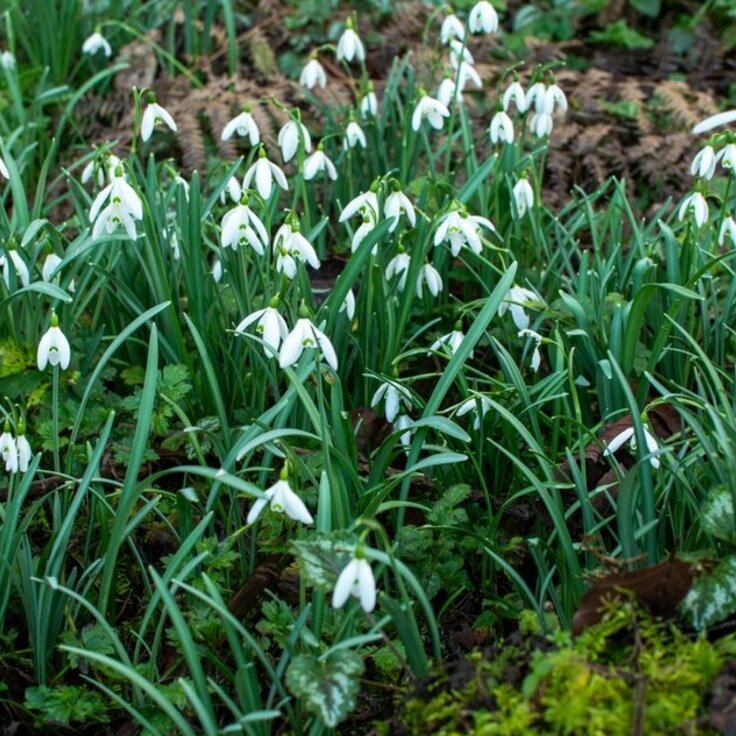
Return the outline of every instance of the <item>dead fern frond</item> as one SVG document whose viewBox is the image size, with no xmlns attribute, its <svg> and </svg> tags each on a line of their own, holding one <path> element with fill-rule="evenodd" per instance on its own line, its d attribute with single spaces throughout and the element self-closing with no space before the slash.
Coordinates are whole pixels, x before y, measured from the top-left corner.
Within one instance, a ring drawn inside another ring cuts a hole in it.
<svg viewBox="0 0 736 736">
<path fill-rule="evenodd" d="M 704 117 L 710 114 L 714 114 L 718 111 L 715 102 L 710 94 L 694 89 L 685 82 L 677 80 L 663 80 L 656 86 L 656 94 L 663 101 L 664 111 L 670 114 L 677 123 L 686 128 L 691 128 Z"/>
</svg>

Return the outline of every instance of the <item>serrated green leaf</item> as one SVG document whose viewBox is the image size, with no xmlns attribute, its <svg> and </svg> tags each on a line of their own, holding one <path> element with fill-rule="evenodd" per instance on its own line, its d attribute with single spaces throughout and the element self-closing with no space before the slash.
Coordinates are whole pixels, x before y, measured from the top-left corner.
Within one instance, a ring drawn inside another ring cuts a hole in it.
<svg viewBox="0 0 736 736">
<path fill-rule="evenodd" d="M 304 698 L 307 708 L 319 716 L 327 727 L 333 728 L 347 716 L 354 707 L 359 686 L 358 679 L 365 669 L 360 656 L 348 649 L 340 649 L 322 657 L 307 654 L 295 657 L 287 672 L 287 685 L 295 696 Z"/>
<path fill-rule="evenodd" d="M 721 561 L 712 571 L 701 576 L 697 579 L 681 604 L 680 608 L 696 629 L 703 629 L 728 617 L 736 611 L 736 556 L 732 555 Z"/>
</svg>

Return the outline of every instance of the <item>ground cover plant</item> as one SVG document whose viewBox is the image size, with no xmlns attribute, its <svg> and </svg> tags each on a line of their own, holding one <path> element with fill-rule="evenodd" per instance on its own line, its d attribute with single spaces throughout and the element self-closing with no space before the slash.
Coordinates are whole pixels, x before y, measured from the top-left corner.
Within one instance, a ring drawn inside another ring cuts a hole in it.
<svg viewBox="0 0 736 736">
<path fill-rule="evenodd" d="M 633 2 L 479 3 L 295 3 L 10 1 L 0 15 L 0 598 L 2 724 L 7 733 L 181 734 L 474 733 L 725 733 L 733 719 L 736 416 L 734 390 L 736 100 L 723 71 L 735 40 L 732 3 Z M 702 67 L 703 49 L 714 49 L 711 78 Z"/>
</svg>

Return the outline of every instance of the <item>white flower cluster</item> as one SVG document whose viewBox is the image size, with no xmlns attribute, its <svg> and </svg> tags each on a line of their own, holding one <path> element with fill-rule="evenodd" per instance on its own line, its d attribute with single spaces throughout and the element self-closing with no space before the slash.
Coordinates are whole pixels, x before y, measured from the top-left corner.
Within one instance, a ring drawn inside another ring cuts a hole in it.
<svg viewBox="0 0 736 736">
<path fill-rule="evenodd" d="M 235 333 L 243 333 L 251 324 L 256 323 L 256 331 L 262 339 L 264 353 L 270 358 L 278 355 L 280 368 L 284 368 L 297 363 L 305 349 L 317 349 L 326 362 L 336 371 L 338 366 L 336 351 L 329 338 L 306 316 L 300 316 L 290 332 L 287 323 L 278 311 L 278 298 L 274 298 L 269 306 L 255 311 L 244 318 L 235 329 Z"/>
<path fill-rule="evenodd" d="M 0 436 L 0 462 L 4 462 L 6 472 L 11 473 L 26 473 L 33 455 L 30 444 L 25 434 L 25 428 L 22 421 L 18 423 L 17 436 L 12 437 L 10 421 L 6 419 L 4 425 L 4 430 Z"/>
<path fill-rule="evenodd" d="M 706 196 L 706 184 L 715 174 L 719 164 L 727 175 L 736 176 L 736 137 L 730 132 L 714 134 L 710 140 L 695 156 L 691 165 L 691 174 L 698 179 L 694 191 L 684 198 L 678 211 L 678 218 L 681 222 L 690 214 L 698 229 L 709 221 L 709 208 Z M 693 127 L 693 133 L 697 135 L 736 121 L 736 110 L 731 110 L 708 117 Z M 718 245 L 724 247 L 726 238 L 731 240 L 731 246 L 736 246 L 736 223 L 732 213 L 723 218 L 718 236 Z"/>
</svg>

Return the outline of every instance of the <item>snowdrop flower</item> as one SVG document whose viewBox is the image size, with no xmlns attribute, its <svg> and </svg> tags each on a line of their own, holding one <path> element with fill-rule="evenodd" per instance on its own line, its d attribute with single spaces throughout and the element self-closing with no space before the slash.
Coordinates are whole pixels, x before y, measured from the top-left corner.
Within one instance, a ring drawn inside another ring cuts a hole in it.
<svg viewBox="0 0 736 736">
<path fill-rule="evenodd" d="M 52 252 L 47 254 L 42 267 L 42 279 L 47 282 L 51 282 L 54 277 L 59 275 L 57 273 L 59 265 L 62 263 L 62 259 L 56 254 Z"/>
<path fill-rule="evenodd" d="M 453 67 L 457 69 L 461 62 L 465 62 L 471 65 L 475 63 L 472 55 L 466 46 L 461 42 L 456 39 L 452 39 L 449 43 L 450 51 L 450 61 Z"/>
<path fill-rule="evenodd" d="M 92 231 L 92 239 L 99 239 L 104 233 L 111 234 L 122 224 L 128 236 L 131 240 L 135 240 L 137 236 L 135 224 L 135 216 L 120 200 L 114 200 L 102 210 L 94 223 Z"/>
<path fill-rule="evenodd" d="M 534 303 L 538 301 L 537 295 L 532 291 L 523 287 L 513 286 L 508 291 L 498 309 L 498 315 L 503 316 L 508 309 L 518 331 L 528 329 L 530 320 L 524 309 L 530 302 Z"/>
<path fill-rule="evenodd" d="M 358 547 L 353 558 L 341 572 L 337 579 L 333 593 L 332 604 L 333 608 L 339 609 L 344 605 L 350 596 L 359 599 L 361 607 L 367 613 L 374 610 L 376 602 L 376 584 L 372 569 L 368 561 L 364 559 L 362 549 Z"/>
<path fill-rule="evenodd" d="M 318 85 L 324 89 L 326 86 L 326 74 L 324 69 L 316 57 L 312 56 L 302 70 L 299 79 L 299 84 L 308 89 L 312 89 Z"/>
<path fill-rule="evenodd" d="M 534 105 L 537 112 L 546 112 L 550 114 L 552 113 L 552 109 L 547 109 L 548 100 L 546 94 L 546 85 L 540 81 L 535 82 L 537 83 L 532 84 L 526 92 L 525 103 L 526 109 L 531 109 L 532 105 Z"/>
<path fill-rule="evenodd" d="M 351 288 L 347 294 L 340 307 L 338 313 L 345 312 L 348 319 L 352 321 L 355 315 L 356 303 L 355 297 Z"/>
<path fill-rule="evenodd" d="M 706 223 L 709 217 L 709 211 L 707 202 L 705 198 L 701 193 L 696 191 L 688 196 L 682 203 L 678 212 L 678 218 L 681 222 L 685 218 L 689 211 L 692 210 L 696 226 L 699 227 Z"/>
<path fill-rule="evenodd" d="M 284 190 L 288 190 L 288 184 L 285 176 L 283 172 L 278 166 L 267 159 L 265 150 L 261 148 L 257 161 L 249 168 L 244 177 L 243 184 L 243 188 L 248 188 L 252 180 L 255 179 L 256 188 L 261 197 L 266 200 L 270 197 L 273 187 L 273 181 L 275 180 L 278 186 Z"/>
<path fill-rule="evenodd" d="M 478 216 L 468 215 L 465 211 L 453 210 L 442 217 L 434 236 L 434 243 L 435 247 L 445 241 L 449 242 L 452 254 L 455 258 L 464 246 L 469 247 L 474 253 L 478 254 L 482 253 L 481 226 L 485 227 L 495 233 L 495 227 L 488 219 Z"/>
<path fill-rule="evenodd" d="M 736 109 L 723 112 L 710 116 L 694 126 L 692 132 L 697 135 L 711 130 L 717 127 L 736 121 Z"/>
<path fill-rule="evenodd" d="M 457 322 L 453 331 L 438 338 L 430 347 L 430 352 L 437 352 L 441 350 L 448 351 L 453 356 L 466 336 L 462 331 L 461 323 Z M 471 350 L 470 357 L 474 354 Z"/>
<path fill-rule="evenodd" d="M 220 283 L 223 273 L 223 268 L 221 260 L 219 258 L 215 258 L 212 267 L 211 274 L 215 282 L 216 283 Z"/>
<path fill-rule="evenodd" d="M 611 456 L 615 454 L 620 447 L 627 443 L 631 446 L 632 450 L 636 450 L 636 439 L 634 427 L 627 427 L 608 442 L 602 456 Z M 658 443 L 656 439 L 650 432 L 647 426 L 643 425 L 645 440 L 648 451 L 652 453 L 649 459 L 649 463 L 657 469 L 660 465 L 660 461 L 656 454 L 659 449 Z"/>
<path fill-rule="evenodd" d="M 729 170 L 736 174 L 736 144 L 730 143 L 723 147 L 716 157 L 720 161 L 723 168 Z"/>
<path fill-rule="evenodd" d="M 433 297 L 437 297 L 443 287 L 442 279 L 438 271 L 430 263 L 426 263 L 421 267 L 416 284 L 416 292 L 418 298 L 422 298 L 423 292 L 423 284 L 426 284 L 429 291 Z"/>
<path fill-rule="evenodd" d="M 177 130 L 177 125 L 168 111 L 157 103 L 149 96 L 150 101 L 143 113 L 140 132 L 142 140 L 145 142 L 151 137 L 155 126 L 163 123 L 175 133 Z"/>
<path fill-rule="evenodd" d="M 523 218 L 527 211 L 534 206 L 534 194 L 525 172 L 513 188 L 513 195 L 515 207 L 513 211 L 514 217 L 518 219 Z"/>
<path fill-rule="evenodd" d="M 69 343 L 66 337 L 58 326 L 59 322 L 58 317 L 55 312 L 52 311 L 49 329 L 42 337 L 39 343 L 37 353 L 37 361 L 38 369 L 43 371 L 49 363 L 53 366 L 58 366 L 62 369 L 67 369 L 69 365 L 71 356 Z"/>
<path fill-rule="evenodd" d="M 465 400 L 459 407 L 455 416 L 462 416 L 471 412 L 474 414 L 473 428 L 479 431 L 485 414 L 491 409 L 491 401 L 486 396 L 478 395 Z M 480 412 L 477 408 L 480 403 Z"/>
<path fill-rule="evenodd" d="M 393 426 L 394 431 L 402 432 L 399 437 L 400 442 L 406 449 L 411 443 L 411 433 L 410 429 L 412 428 L 414 423 L 408 415 L 404 414 L 399 416 Z"/>
<path fill-rule="evenodd" d="M 507 112 L 512 102 L 514 103 L 518 112 L 523 113 L 528 109 L 528 105 L 526 101 L 526 94 L 517 78 L 514 78 L 514 81 L 505 89 L 502 99 L 503 110 Z"/>
<path fill-rule="evenodd" d="M 416 215 L 413 205 L 409 199 L 404 193 L 400 191 L 398 181 L 392 180 L 393 191 L 386 197 L 384 204 L 384 216 L 387 218 L 394 218 L 392 224 L 389 228 L 389 232 L 393 232 L 398 225 L 401 215 L 405 214 L 411 226 L 414 227 L 416 223 Z"/>
<path fill-rule="evenodd" d="M 89 215 L 90 222 L 95 222 L 98 233 L 102 230 L 97 223 L 104 224 L 107 232 L 111 232 L 123 221 L 130 237 L 135 239 L 135 228 L 132 220 L 141 220 L 143 216 L 142 201 L 131 185 L 125 179 L 121 167 L 117 167 L 113 175 L 112 181 L 99 192 L 92 204 Z M 100 213 L 102 205 L 109 201 L 108 207 Z"/>
<path fill-rule="evenodd" d="M 491 3 L 486 0 L 482 0 L 474 5 L 470 12 L 468 19 L 468 26 L 471 33 L 494 33 L 498 31 L 499 21 L 497 13 Z"/>
<path fill-rule="evenodd" d="M 304 503 L 291 487 L 288 481 L 288 472 L 286 468 L 281 471 L 279 480 L 264 492 L 265 497 L 256 500 L 247 517 L 247 524 L 253 524 L 257 519 L 264 508 L 268 504 L 271 510 L 278 513 L 284 513 L 290 518 L 305 524 L 312 524 L 314 520 Z"/>
<path fill-rule="evenodd" d="M 0 159 L 0 176 L 4 177 L 5 179 L 9 180 L 10 176 L 7 166 L 1 156 Z"/>
<path fill-rule="evenodd" d="M 172 230 L 170 236 L 165 229 L 162 234 L 164 239 L 168 239 L 172 252 L 172 256 L 175 261 L 180 261 L 181 255 L 177 233 L 175 230 Z"/>
<path fill-rule="evenodd" d="M 386 403 L 384 409 L 387 422 L 392 423 L 397 418 L 402 402 L 407 410 L 411 409 L 411 394 L 407 388 L 396 381 L 385 380 L 378 388 L 373 395 L 370 404 L 371 409 L 375 407 L 382 401 Z"/>
<path fill-rule="evenodd" d="M 245 246 L 250 245 L 257 254 L 263 255 L 268 244 L 268 234 L 265 227 L 261 221 L 247 205 L 247 198 L 243 197 L 240 204 L 227 212 L 223 217 L 221 224 L 221 236 L 220 241 L 223 248 L 231 247 L 234 251 L 241 245 Z"/>
<path fill-rule="evenodd" d="M 410 266 L 410 256 L 404 252 L 400 245 L 400 252 L 390 260 L 385 270 L 385 277 L 388 282 L 396 275 L 400 276 L 397 287 L 399 291 L 403 291 L 405 287 L 408 273 Z"/>
<path fill-rule="evenodd" d="M 293 280 L 296 276 L 297 270 L 297 262 L 287 249 L 283 247 L 279 248 L 276 260 L 276 269 L 278 273 L 283 273 L 289 280 Z"/>
<path fill-rule="evenodd" d="M 114 203 L 118 203 L 133 214 L 136 219 L 142 219 L 142 203 L 139 196 L 126 180 L 121 168 L 117 167 L 113 173 L 111 182 L 98 193 L 90 209 L 89 218 L 91 222 L 95 220 L 102 206 L 108 199 Z"/>
<path fill-rule="evenodd" d="M 256 322 L 256 332 L 262 337 L 264 353 L 269 357 L 275 357 L 279 350 L 281 344 L 288 334 L 287 324 L 278 311 L 278 297 L 275 297 L 266 308 L 255 311 L 244 318 L 235 329 L 236 334 L 244 332 L 252 323 Z"/>
<path fill-rule="evenodd" d="M 719 246 L 723 246 L 725 241 L 726 235 L 731 239 L 732 245 L 736 247 L 736 223 L 731 215 L 725 217 L 720 228 L 718 242 Z"/>
<path fill-rule="evenodd" d="M 325 172 L 330 179 L 334 181 L 338 178 L 337 171 L 333 163 L 330 159 L 324 152 L 321 143 L 316 151 L 305 160 L 303 174 L 305 180 L 310 180 L 316 177 L 321 172 Z"/>
<path fill-rule="evenodd" d="M 342 211 L 339 218 L 339 222 L 344 222 L 359 212 L 365 219 L 371 220 L 374 224 L 378 220 L 379 210 L 378 198 L 375 192 L 369 190 L 358 195 L 349 202 Z"/>
<path fill-rule="evenodd" d="M 301 139 L 303 143 L 305 152 L 310 152 L 312 148 L 311 139 L 308 131 L 305 126 L 295 119 L 290 119 L 280 130 L 278 135 L 277 142 L 281 148 L 284 161 L 287 162 L 291 160 L 296 153 Z"/>
<path fill-rule="evenodd" d="M 343 141 L 343 149 L 353 148 L 357 145 L 365 149 L 367 147 L 367 143 L 365 135 L 359 124 L 352 119 L 347 125 Z"/>
<path fill-rule="evenodd" d="M 336 353 L 332 344 L 328 337 L 312 323 L 309 318 L 303 316 L 298 319 L 294 328 L 282 343 L 279 356 L 279 364 L 281 368 L 293 365 L 299 360 L 305 348 L 312 349 L 319 349 L 326 362 L 336 371 L 338 366 Z"/>
<path fill-rule="evenodd" d="M 96 31 L 84 41 L 82 48 L 82 52 L 89 55 L 95 55 L 98 51 L 102 49 L 106 57 L 110 57 L 113 52 L 109 43 L 102 34 Z"/>
<path fill-rule="evenodd" d="M 537 112 L 532 116 L 530 123 L 530 131 L 537 137 L 541 138 L 551 134 L 553 127 L 553 119 L 551 114 L 544 112 Z"/>
<path fill-rule="evenodd" d="M 224 205 L 226 202 L 226 194 L 234 202 L 240 202 L 242 195 L 242 189 L 239 181 L 236 176 L 231 176 L 227 183 L 226 187 L 223 190 L 220 195 L 220 202 Z"/>
<path fill-rule="evenodd" d="M 691 175 L 707 179 L 711 179 L 715 171 L 718 158 L 715 151 L 711 145 L 706 145 L 697 153 L 692 162 L 690 170 Z"/>
<path fill-rule="evenodd" d="M 33 455 L 30 444 L 25 434 L 25 424 L 21 421 L 18 425 L 18 435 L 16 439 L 16 444 L 18 460 L 18 470 L 22 473 L 26 473 Z"/>
<path fill-rule="evenodd" d="M 313 269 L 319 269 L 320 262 L 313 246 L 299 230 L 299 224 L 295 215 L 290 213 L 285 222 L 279 229 L 274 238 L 274 251 L 285 249 L 289 255 L 303 262 L 308 263 Z"/>
<path fill-rule="evenodd" d="M 374 118 L 378 116 L 378 107 L 377 98 L 374 89 L 373 84 L 369 82 L 368 90 L 361 100 L 359 105 L 361 116 L 365 119 L 369 114 Z"/>
<path fill-rule="evenodd" d="M 525 327 L 518 332 L 518 337 L 530 337 L 535 341 L 535 345 L 531 361 L 530 366 L 534 372 L 537 372 L 540 366 L 541 362 L 540 346 L 542 338 L 538 333 Z"/>
<path fill-rule="evenodd" d="M 18 472 L 19 466 L 18 452 L 16 443 L 10 432 L 10 424 L 6 419 L 3 433 L 0 436 L 0 459 L 5 462 L 5 466 L 6 472 L 13 473 Z"/>
<path fill-rule="evenodd" d="M 363 222 L 356 230 L 351 241 L 351 252 L 355 252 L 359 247 L 363 241 L 374 228 L 376 224 L 368 218 L 364 218 Z M 372 255 L 377 255 L 377 244 L 374 244 L 372 251 Z"/>
<path fill-rule="evenodd" d="M 454 76 L 446 76 L 439 84 L 436 95 L 436 99 L 444 105 L 449 108 L 451 103 L 458 104 L 463 103 L 463 89 Z"/>
<path fill-rule="evenodd" d="M 9 71 L 15 69 L 16 65 L 16 61 L 14 55 L 9 51 L 5 51 L 0 54 L 0 68 Z"/>
<path fill-rule="evenodd" d="M 567 98 L 562 90 L 556 83 L 553 77 L 551 83 L 545 90 L 545 104 L 544 102 L 545 111 L 554 112 L 555 107 L 559 108 L 560 111 L 567 112 L 568 108 Z"/>
<path fill-rule="evenodd" d="M 352 19 L 348 18 L 346 22 L 346 27 L 338 41 L 336 52 L 336 57 L 338 61 L 352 62 L 354 60 L 362 63 L 365 59 L 365 50 L 363 44 L 354 29 Z"/>
<path fill-rule="evenodd" d="M 248 137 L 251 146 L 256 146 L 260 141 L 260 133 L 257 125 L 250 111 L 250 108 L 246 107 L 243 111 L 228 122 L 223 129 L 221 136 L 221 141 L 229 140 L 234 135 L 241 137 Z"/>
<path fill-rule="evenodd" d="M 10 288 L 10 263 L 11 261 L 22 287 L 27 287 L 30 283 L 30 276 L 28 268 L 20 255 L 13 245 L 8 249 L 8 257 L 0 256 L 0 266 L 2 269 L 3 277 L 6 287 Z"/>
<path fill-rule="evenodd" d="M 478 89 L 482 89 L 482 81 L 480 76 L 473 66 L 462 60 L 456 70 L 459 86 L 464 89 L 468 82 L 470 82 Z"/>
<path fill-rule="evenodd" d="M 434 129 L 440 130 L 443 126 L 445 118 L 449 117 L 450 113 L 446 106 L 441 102 L 427 95 L 426 92 L 420 91 L 421 97 L 416 106 L 412 115 L 411 125 L 414 131 L 418 131 L 421 126 L 422 120 L 426 118 Z"/>
<path fill-rule="evenodd" d="M 465 29 L 462 23 L 457 16 L 453 14 L 448 14 L 442 22 L 440 33 L 440 40 L 442 44 L 447 44 L 452 39 L 464 40 L 465 34 Z"/>
<path fill-rule="evenodd" d="M 499 142 L 512 143 L 514 138 L 514 129 L 512 120 L 503 109 L 499 109 L 495 114 L 491 121 L 489 131 L 491 143 L 495 145 Z"/>
<path fill-rule="evenodd" d="M 101 162 L 98 157 L 94 158 L 85 165 L 80 178 L 82 184 L 86 184 L 91 181 L 96 172 L 98 186 L 104 187 L 107 178 L 111 183 L 115 176 L 115 172 L 120 163 L 120 159 L 113 154 L 108 152 L 105 157 L 105 161 Z"/>
</svg>

